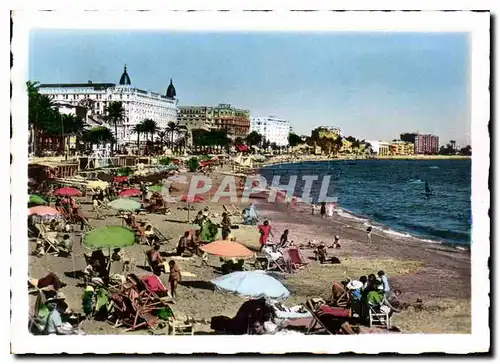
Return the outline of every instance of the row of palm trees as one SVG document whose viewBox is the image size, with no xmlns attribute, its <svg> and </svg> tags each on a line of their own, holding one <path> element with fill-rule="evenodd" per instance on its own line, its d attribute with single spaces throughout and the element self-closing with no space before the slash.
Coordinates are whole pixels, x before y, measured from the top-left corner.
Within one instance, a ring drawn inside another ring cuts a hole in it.
<svg viewBox="0 0 500 364">
<path fill-rule="evenodd" d="M 133 132 L 137 134 L 137 146 L 138 154 L 140 149 L 140 138 L 143 134 L 146 138 L 146 142 L 154 143 L 154 135 L 156 134 L 158 139 L 157 140 L 162 147 L 165 143 L 171 149 L 173 149 L 175 145 L 174 142 L 174 135 L 179 129 L 178 125 L 174 122 L 169 122 L 165 130 L 160 129 L 155 121 L 151 119 L 147 118 L 140 123 L 134 126 Z M 170 135 L 170 139 L 168 140 L 169 135 Z"/>
</svg>

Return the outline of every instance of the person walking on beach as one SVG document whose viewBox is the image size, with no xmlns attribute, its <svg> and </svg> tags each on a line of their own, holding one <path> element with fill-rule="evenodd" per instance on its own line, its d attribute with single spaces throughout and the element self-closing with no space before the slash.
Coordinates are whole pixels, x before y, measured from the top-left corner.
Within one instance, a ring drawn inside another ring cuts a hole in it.
<svg viewBox="0 0 500 364">
<path fill-rule="evenodd" d="M 177 298 L 176 291 L 176 289 L 178 285 L 181 281 L 181 271 L 177 264 L 174 260 L 170 260 L 169 263 L 170 272 L 169 276 L 169 280 L 171 291 L 172 298 Z"/>
<path fill-rule="evenodd" d="M 258 226 L 259 234 L 260 232 L 260 237 L 259 241 L 261 245 L 261 251 L 266 246 L 269 236 L 270 236 L 274 237 L 271 231 L 272 228 L 268 220 L 265 220 L 263 224 Z"/>
<path fill-rule="evenodd" d="M 320 213 L 321 218 L 324 218 L 326 214 L 326 202 L 321 202 Z"/>
<path fill-rule="evenodd" d="M 372 231 L 372 227 L 370 225 L 366 230 L 367 236 L 367 240 L 370 245 L 372 242 L 371 235 Z"/>
</svg>

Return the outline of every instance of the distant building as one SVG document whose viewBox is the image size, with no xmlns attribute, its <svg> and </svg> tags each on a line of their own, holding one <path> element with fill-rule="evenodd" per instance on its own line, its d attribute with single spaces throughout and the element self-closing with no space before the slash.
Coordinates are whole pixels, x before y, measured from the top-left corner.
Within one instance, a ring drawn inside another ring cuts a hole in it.
<svg viewBox="0 0 500 364">
<path fill-rule="evenodd" d="M 431 134 L 409 133 L 405 133 L 400 135 L 400 140 L 415 144 L 414 145 L 415 154 L 437 154 L 439 150 L 439 137 Z"/>
<path fill-rule="evenodd" d="M 380 141 L 382 142 L 378 142 L 378 153 L 376 153 L 380 156 L 383 156 L 390 155 L 390 143 L 388 142 L 384 142 Z"/>
<path fill-rule="evenodd" d="M 179 125 L 185 126 L 189 130 L 197 129 L 212 130 L 227 130 L 229 136 L 234 139 L 238 137 L 244 138 L 250 133 L 250 111 L 246 109 L 233 108 L 230 104 L 220 104 L 216 106 L 179 106 L 179 116 L 178 114 Z"/>
<path fill-rule="evenodd" d="M 390 149 L 390 154 L 395 155 L 411 155 L 415 154 L 414 144 L 412 143 L 400 140 L 396 140 L 391 142 L 389 147 Z"/>
<path fill-rule="evenodd" d="M 264 136 L 267 141 L 271 143 L 275 143 L 279 146 L 289 146 L 288 137 L 291 128 L 288 120 L 281 119 L 274 116 L 269 116 L 265 117 L 252 117 L 251 119 L 250 132 L 255 131 Z"/>
<path fill-rule="evenodd" d="M 86 83 L 42 84 L 38 86 L 38 91 L 42 94 L 51 96 L 55 104 L 65 104 L 64 110 L 74 106 L 80 106 L 87 109 L 87 124 L 105 125 L 104 118 L 107 106 L 114 101 L 121 101 L 125 112 L 123 122 L 117 129 L 118 133 L 116 137 L 119 144 L 130 142 L 136 142 L 137 137 L 133 130 L 135 126 L 147 118 L 156 121 L 159 129 L 165 129 L 169 122 L 177 123 L 177 101 L 175 88 L 171 80 L 165 94 L 142 90 L 132 86 L 130 77 L 125 66 L 118 84 L 110 83 L 94 83 L 90 81 Z M 112 133 L 116 131 L 111 127 Z"/>
</svg>

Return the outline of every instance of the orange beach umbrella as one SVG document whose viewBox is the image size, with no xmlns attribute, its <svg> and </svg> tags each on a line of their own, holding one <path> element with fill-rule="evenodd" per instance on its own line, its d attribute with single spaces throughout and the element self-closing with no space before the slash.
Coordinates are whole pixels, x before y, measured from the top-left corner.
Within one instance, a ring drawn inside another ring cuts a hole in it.
<svg viewBox="0 0 500 364">
<path fill-rule="evenodd" d="M 251 258 L 254 254 L 253 252 L 241 244 L 236 242 L 225 240 L 218 240 L 199 248 L 203 251 L 209 254 L 222 257 L 233 258 Z"/>
</svg>

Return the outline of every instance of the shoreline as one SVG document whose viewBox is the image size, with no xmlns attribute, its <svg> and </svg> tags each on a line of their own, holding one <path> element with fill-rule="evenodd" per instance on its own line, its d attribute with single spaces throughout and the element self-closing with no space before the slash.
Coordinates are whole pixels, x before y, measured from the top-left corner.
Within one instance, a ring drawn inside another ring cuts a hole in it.
<svg viewBox="0 0 500 364">
<path fill-rule="evenodd" d="M 284 164 L 291 164 L 311 162 L 323 162 L 346 161 L 363 161 L 394 160 L 404 160 L 408 161 L 415 160 L 435 161 L 438 160 L 468 160 L 472 159 L 472 156 L 453 155 L 405 155 L 383 156 L 372 157 L 368 158 L 365 156 L 345 156 L 334 158 L 330 158 L 319 155 L 318 156 L 312 155 L 299 155 L 288 160 L 283 160 L 278 157 L 271 158 L 268 162 L 264 163 L 260 166 L 261 168 Z"/>
<path fill-rule="evenodd" d="M 448 247 L 458 250 L 470 251 L 472 242 L 467 243 L 453 242 L 445 240 L 441 238 L 425 236 L 418 233 L 402 229 L 396 229 L 385 223 L 378 221 L 372 217 L 352 211 L 342 206 L 338 203 L 335 203 L 334 214 L 337 215 L 344 214 L 346 218 L 354 221 L 363 222 L 366 226 L 370 225 L 375 230 L 379 230 L 387 234 L 395 235 L 420 241 L 424 243 L 430 243 Z M 267 168 L 284 164 L 298 164 L 312 162 L 318 162 L 318 160 L 301 160 L 301 161 L 281 163 L 271 165 L 267 165 L 259 168 L 259 175 L 262 168 Z M 305 204 L 310 208 L 312 207 L 312 203 L 302 201 L 299 196 L 292 196 L 298 203 Z M 462 158 L 454 158 L 459 160 Z"/>
</svg>

